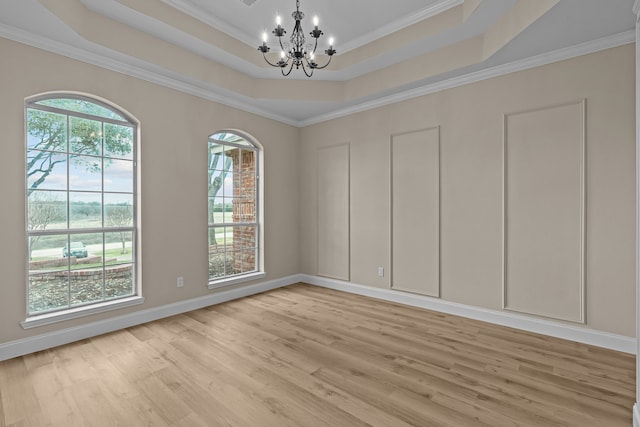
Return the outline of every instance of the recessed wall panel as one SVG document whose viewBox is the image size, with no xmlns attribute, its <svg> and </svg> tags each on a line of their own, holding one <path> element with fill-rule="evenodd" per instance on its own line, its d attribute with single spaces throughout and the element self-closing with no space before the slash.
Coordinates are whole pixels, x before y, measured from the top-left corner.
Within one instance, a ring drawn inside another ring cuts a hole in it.
<svg viewBox="0 0 640 427">
<path fill-rule="evenodd" d="M 392 170 L 392 288 L 431 296 L 439 297 L 440 214 L 439 145 L 439 127 L 426 130 L 393 136 L 391 144 Z"/>
<path fill-rule="evenodd" d="M 344 144 L 318 149 L 317 158 L 317 176 L 318 236 L 318 275 L 343 280 L 349 280 L 350 251 L 349 202 L 349 145 Z"/>
<path fill-rule="evenodd" d="M 504 307 L 511 310 L 565 320 L 584 322 L 584 306 L 585 182 L 585 101 L 505 115 L 504 156 L 505 163 L 504 186 Z"/>
</svg>

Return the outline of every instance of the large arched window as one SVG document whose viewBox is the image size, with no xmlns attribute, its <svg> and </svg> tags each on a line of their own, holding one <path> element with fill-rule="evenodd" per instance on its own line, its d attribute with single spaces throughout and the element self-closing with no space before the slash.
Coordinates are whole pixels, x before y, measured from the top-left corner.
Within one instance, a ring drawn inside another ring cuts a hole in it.
<svg viewBox="0 0 640 427">
<path fill-rule="evenodd" d="M 136 187 L 137 124 L 124 113 L 101 101 L 73 94 L 54 94 L 30 99 L 26 105 L 26 166 L 28 274 L 27 311 L 28 317 L 57 312 L 82 311 L 81 307 L 88 309 L 109 306 L 108 302 L 132 301 L 139 293 L 136 281 L 136 220 L 137 216 Z"/>
<path fill-rule="evenodd" d="M 254 277 L 260 273 L 260 256 L 259 245 L 261 233 L 260 227 L 259 166 L 260 149 L 257 145 L 238 133 L 230 131 L 223 131 L 210 135 L 208 143 L 208 229 L 209 287 L 211 288 Z"/>
</svg>

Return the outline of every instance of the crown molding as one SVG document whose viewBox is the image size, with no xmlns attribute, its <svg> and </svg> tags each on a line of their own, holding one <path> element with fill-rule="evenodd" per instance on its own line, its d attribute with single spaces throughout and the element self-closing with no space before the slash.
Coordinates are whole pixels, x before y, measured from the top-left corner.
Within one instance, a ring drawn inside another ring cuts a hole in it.
<svg viewBox="0 0 640 427">
<path fill-rule="evenodd" d="M 416 23 L 434 16 L 459 5 L 463 4 L 465 0 L 440 0 L 431 4 L 423 9 L 387 24 L 367 34 L 340 45 L 340 49 L 341 53 L 345 53 L 405 28 Z M 225 21 L 211 14 L 204 9 L 194 5 L 192 2 L 184 0 L 160 0 L 166 4 L 227 34 L 232 37 L 252 47 L 254 47 L 259 40 L 246 34 L 235 27 L 230 25 Z"/>
<path fill-rule="evenodd" d="M 262 109 L 241 100 L 239 95 L 211 85 L 204 86 L 193 79 L 188 79 L 174 72 L 125 55 L 120 55 L 121 59 L 112 58 L 75 47 L 24 31 L 5 24 L 0 24 L 0 36 L 9 39 L 107 69 L 157 84 L 250 113 L 297 127 L 303 127 L 343 117 L 352 114 L 396 103 L 448 89 L 523 70 L 635 42 L 635 31 L 632 30 L 506 64 L 441 81 L 337 110 L 300 121 Z"/>
<path fill-rule="evenodd" d="M 0 24 L 0 37 L 5 38 L 100 67 L 173 89 L 234 108 L 293 126 L 299 126 L 299 122 L 290 118 L 261 109 L 238 99 L 238 94 L 226 93 L 223 88 L 202 85 L 177 73 L 137 59 L 122 55 L 122 60 L 97 54 L 84 49 L 75 47 L 44 37 L 27 32 L 5 24 Z"/>
<path fill-rule="evenodd" d="M 240 41 L 252 47 L 257 46 L 259 41 L 258 37 L 252 38 L 225 21 L 215 16 L 204 9 L 196 6 L 191 2 L 183 0 L 160 0 L 164 3 L 174 8 L 179 11 L 188 15 L 210 26 L 215 28 Z"/>
<path fill-rule="evenodd" d="M 369 33 L 354 39 L 340 46 L 341 53 L 343 54 L 403 29 L 421 21 L 437 15 L 464 3 L 464 0 L 441 0 L 423 9 L 398 20 L 389 23 Z"/>
<path fill-rule="evenodd" d="M 635 30 L 625 32 L 549 52 L 521 60 L 501 65 L 441 81 L 362 103 L 346 108 L 340 109 L 305 120 L 299 122 L 298 126 L 303 127 L 347 116 L 352 114 L 369 110 L 449 89 L 476 82 L 568 59 L 635 42 Z"/>
</svg>

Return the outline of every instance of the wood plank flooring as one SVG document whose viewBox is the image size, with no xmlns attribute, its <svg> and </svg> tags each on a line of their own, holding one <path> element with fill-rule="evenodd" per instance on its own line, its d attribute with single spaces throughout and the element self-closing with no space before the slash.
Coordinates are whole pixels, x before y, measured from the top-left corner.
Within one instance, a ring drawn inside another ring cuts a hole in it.
<svg viewBox="0 0 640 427">
<path fill-rule="evenodd" d="M 630 426 L 635 386 L 635 356 L 433 312 L 301 284 L 206 308 L 0 363 L 0 427 L 35 426 L 314 426 L 608 426 Z"/>
</svg>

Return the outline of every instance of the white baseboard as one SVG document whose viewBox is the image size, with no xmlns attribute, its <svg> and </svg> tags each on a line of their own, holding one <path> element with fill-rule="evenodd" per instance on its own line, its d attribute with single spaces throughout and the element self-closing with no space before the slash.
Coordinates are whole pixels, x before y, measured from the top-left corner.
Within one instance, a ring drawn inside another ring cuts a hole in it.
<svg viewBox="0 0 640 427">
<path fill-rule="evenodd" d="M 408 305 L 446 313 L 514 328 L 614 350 L 632 354 L 636 354 L 636 338 L 624 336 L 595 330 L 555 321 L 536 318 L 514 313 L 475 307 L 395 290 L 376 288 L 343 281 L 310 275 L 302 275 L 300 281 L 314 285 Z"/>
<path fill-rule="evenodd" d="M 99 335 L 186 312 L 263 292 L 296 283 L 302 280 L 302 275 L 293 275 L 277 279 L 214 293 L 210 295 L 134 312 L 100 321 L 4 343 L 0 344 L 0 361 L 16 357 Z"/>
<path fill-rule="evenodd" d="M 640 427 L 640 410 L 638 407 L 638 402 L 636 402 L 633 407 L 633 427 Z"/>
<path fill-rule="evenodd" d="M 215 293 L 197 298 L 134 312 L 100 321 L 0 344 L 0 361 L 126 328 L 178 314 L 252 295 L 300 282 L 422 308 L 428 309 L 556 337 L 620 351 L 632 354 L 636 352 L 636 338 L 612 334 L 552 321 L 501 311 L 485 309 L 394 290 L 377 288 L 316 276 L 299 274 Z M 638 407 L 634 407 L 634 427 L 640 427 L 640 415 Z"/>
</svg>

